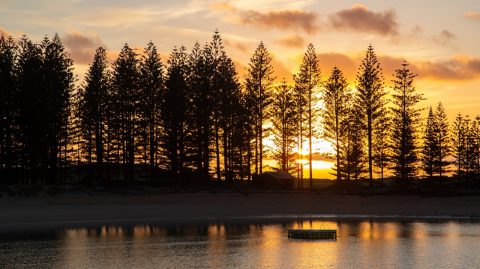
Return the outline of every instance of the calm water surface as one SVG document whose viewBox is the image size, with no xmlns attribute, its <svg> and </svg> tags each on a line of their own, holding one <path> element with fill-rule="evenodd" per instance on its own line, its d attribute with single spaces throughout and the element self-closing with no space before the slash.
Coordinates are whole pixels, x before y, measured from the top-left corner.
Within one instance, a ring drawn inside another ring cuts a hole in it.
<svg viewBox="0 0 480 269">
<path fill-rule="evenodd" d="M 383 268 L 480 268 L 480 223 L 458 222 L 436 222 L 320 221 L 316 220 L 261 224 L 217 224 L 193 226 L 151 226 L 147 225 L 65 229 L 45 232 L 23 233 L 0 233 L 0 268 Z M 287 228 L 308 228 L 329 228 L 338 229 L 339 233 L 337 241 L 316 241 L 287 239 Z"/>
</svg>

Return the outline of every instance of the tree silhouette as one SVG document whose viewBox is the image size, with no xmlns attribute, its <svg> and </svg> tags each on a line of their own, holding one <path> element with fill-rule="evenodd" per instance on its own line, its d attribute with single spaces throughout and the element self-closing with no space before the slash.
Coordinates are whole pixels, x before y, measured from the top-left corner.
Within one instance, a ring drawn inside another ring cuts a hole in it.
<svg viewBox="0 0 480 269">
<path fill-rule="evenodd" d="M 309 185 L 312 189 L 312 153 L 313 147 L 312 140 L 314 131 L 313 128 L 315 102 L 316 100 L 314 90 L 319 86 L 320 80 L 320 70 L 318 64 L 317 56 L 313 44 L 309 44 L 301 65 L 299 73 L 294 77 L 298 93 L 305 96 L 299 97 L 305 100 L 307 106 L 306 110 L 301 107 L 299 113 L 305 113 L 305 115 L 299 115 L 300 119 L 306 118 L 307 128 L 308 126 L 307 137 L 309 144 Z M 298 103 L 302 106 L 302 101 Z M 302 168 L 302 177 L 303 175 L 303 166 Z M 303 144 L 303 141 L 299 142 Z M 303 146 L 301 146 L 302 150 Z"/>
<path fill-rule="evenodd" d="M 148 162 L 151 180 L 159 163 L 161 128 L 160 118 L 161 112 L 162 95 L 164 91 L 163 86 L 164 79 L 163 68 L 156 46 L 150 41 L 144 51 L 139 66 L 139 72 L 140 76 L 139 81 L 140 92 L 139 103 L 139 119 L 140 117 L 139 127 L 141 135 L 139 143 L 141 144 L 144 161 L 146 163 Z"/>
<path fill-rule="evenodd" d="M 341 71 L 336 67 L 334 67 L 330 76 L 324 85 L 323 98 L 324 108 L 323 115 L 323 123 L 325 130 L 325 136 L 327 140 L 331 142 L 335 150 L 336 160 L 336 173 L 335 173 L 337 181 L 341 181 L 343 170 L 341 166 L 340 160 L 343 156 L 341 154 L 341 144 L 344 140 L 345 127 L 348 114 L 348 104 L 352 97 L 351 94 L 347 88 L 348 85 Z"/>
<path fill-rule="evenodd" d="M 162 139 L 167 159 L 167 165 L 168 169 L 172 175 L 177 176 L 184 172 L 186 161 L 186 148 L 187 132 L 186 128 L 187 122 L 187 81 L 188 57 L 183 46 L 178 49 L 175 47 L 168 60 L 167 77 L 165 84 L 165 93 L 162 99 L 161 114 L 164 133 Z"/>
<path fill-rule="evenodd" d="M 378 116 L 378 123 L 377 127 L 373 131 L 374 143 L 372 148 L 373 156 L 373 161 L 378 170 L 381 180 L 382 184 L 384 183 L 385 173 L 388 167 L 391 157 L 391 147 L 389 139 L 392 131 L 391 128 L 392 119 L 388 109 L 383 108 Z"/>
<path fill-rule="evenodd" d="M 458 113 L 452 126 L 452 136 L 453 156 L 455 159 L 455 164 L 457 168 L 456 174 L 458 178 L 463 174 L 466 161 L 465 155 L 466 141 L 466 129 L 467 129 L 465 120 L 461 113 Z"/>
<path fill-rule="evenodd" d="M 202 178 L 208 179 L 210 176 L 210 164 L 212 148 L 210 147 L 213 136 L 213 120 L 212 122 L 214 103 L 214 94 L 211 90 L 212 79 L 214 71 L 210 63 L 210 48 L 208 45 L 203 51 L 197 41 L 188 58 L 189 72 L 188 78 L 189 92 L 191 103 L 188 115 L 193 119 L 189 122 L 192 133 L 192 145 L 193 157 L 198 174 Z"/>
<path fill-rule="evenodd" d="M 140 94 L 139 85 L 139 74 L 137 54 L 125 43 L 118 57 L 113 64 L 112 79 L 112 91 L 111 96 L 113 104 L 112 108 L 114 112 L 112 122 L 112 127 L 116 138 L 118 157 L 124 167 L 123 176 L 124 180 L 133 180 L 135 175 L 134 170 L 136 147 L 136 142 L 138 135 L 137 129 L 138 125 L 139 106 L 138 106 Z"/>
<path fill-rule="evenodd" d="M 278 164 L 277 170 L 284 171 L 291 173 L 295 171 L 295 158 L 293 151 L 295 147 L 296 129 L 296 114 L 294 94 L 292 87 L 288 85 L 285 80 L 282 83 L 275 87 L 275 91 L 273 96 L 273 100 L 271 110 L 271 117 L 273 125 L 273 132 L 274 136 L 273 140 L 274 144 L 273 154 L 273 158 Z"/>
<path fill-rule="evenodd" d="M 437 132 L 436 119 L 431 106 L 430 107 L 425 127 L 425 131 L 423 139 L 422 158 L 421 157 L 423 169 L 428 176 L 432 179 L 435 168 L 435 162 L 437 157 L 438 149 Z"/>
<path fill-rule="evenodd" d="M 382 71 L 376 55 L 372 46 L 370 45 L 367 50 L 365 57 L 362 61 L 357 76 L 357 89 L 358 93 L 357 104 L 365 122 L 368 154 L 368 169 L 370 186 L 372 184 L 373 174 L 373 156 L 372 152 L 373 146 L 373 131 L 379 127 L 379 119 L 384 108 L 385 104 L 385 95 Z"/>
<path fill-rule="evenodd" d="M 12 172 L 16 159 L 16 153 L 15 151 L 17 138 L 15 134 L 17 130 L 16 118 L 18 113 L 17 108 L 18 95 L 16 85 L 15 66 L 17 58 L 17 46 L 12 37 L 7 37 L 2 34 L 0 37 L 0 178 L 4 181 L 9 180 L 13 177 Z"/>
<path fill-rule="evenodd" d="M 416 132 L 419 120 L 421 110 L 415 107 L 423 99 L 422 95 L 417 93 L 413 83 L 416 76 L 408 68 L 408 64 L 403 62 L 402 68 L 395 70 L 395 74 L 393 82 L 393 103 L 392 112 L 393 118 L 392 123 L 393 127 L 392 140 L 392 158 L 393 168 L 396 176 L 404 185 L 411 177 L 415 175 L 418 149 L 417 135 Z"/>
<path fill-rule="evenodd" d="M 263 161 L 264 151 L 263 140 L 266 136 L 263 125 L 266 120 L 266 113 L 271 103 L 271 84 L 274 79 L 273 75 L 273 68 L 271 64 L 272 58 L 262 42 L 261 41 L 250 60 L 245 79 L 245 86 L 248 93 L 248 98 L 252 100 L 248 103 L 254 107 L 250 107 L 254 120 L 254 132 L 255 136 L 254 141 L 254 150 L 255 154 L 254 159 L 255 174 L 262 173 L 263 169 Z"/>
<path fill-rule="evenodd" d="M 106 50 L 100 46 L 96 51 L 93 61 L 88 70 L 85 78 L 85 82 L 79 93 L 77 116 L 80 122 L 81 133 L 84 141 L 83 146 L 88 163 L 92 163 L 93 155 L 95 155 L 97 166 L 97 178 L 103 177 L 101 170 L 104 160 L 104 138 L 107 126 L 106 115 L 107 104 L 109 97 L 109 92 L 108 88 L 109 82 L 108 67 Z"/>
<path fill-rule="evenodd" d="M 449 172 L 447 167 L 451 163 L 445 159 L 451 154 L 450 143 L 449 126 L 445 110 L 442 104 L 443 103 L 439 103 L 436 109 L 435 114 L 435 127 L 437 146 L 438 151 L 436 155 L 437 157 L 435 161 L 434 169 L 436 173 L 438 173 L 440 177 L 444 175 L 444 173 Z"/>
<path fill-rule="evenodd" d="M 341 145 L 341 156 L 345 156 L 339 160 L 342 174 L 341 177 L 349 181 L 353 179 L 358 180 L 365 172 L 365 155 L 363 142 L 360 138 L 364 136 L 365 130 L 363 119 L 356 106 L 355 107 L 351 100 L 349 103 L 344 126 Z"/>
<path fill-rule="evenodd" d="M 194 178 L 209 180 L 212 176 L 219 182 L 252 179 L 252 174 L 263 173 L 265 160 L 271 157 L 265 153 L 264 139 L 274 142 L 273 159 L 278 160 L 278 169 L 293 172 L 296 158 L 299 187 L 303 187 L 303 164 L 301 160 L 305 140 L 309 142 L 310 187 L 312 183 L 313 137 L 316 129 L 323 129 L 325 137 L 335 149 L 336 159 L 334 171 L 337 181 L 360 179 L 367 174 L 372 187 L 373 170 L 383 179 L 389 177 L 392 167 L 395 177 L 405 184 L 418 173 L 418 164 L 429 177 L 449 175 L 450 158 L 455 160 L 457 182 L 478 179 L 480 172 L 480 116 L 472 117 L 459 113 L 450 127 L 443 104 L 430 109 L 419 136 L 420 109 L 416 107 L 423 98 L 413 86 L 415 76 L 406 63 L 394 73 L 392 100 L 387 99 L 381 69 L 373 48 L 369 46 L 356 76 L 356 91 L 351 91 L 341 71 L 335 67 L 327 81 L 321 83 L 317 59 L 313 45 L 308 46 L 293 87 L 286 83 L 274 84 L 272 57 L 263 43 L 259 44 L 250 60 L 243 85 L 239 80 L 234 61 L 227 56 L 220 33 L 215 31 L 210 42 L 201 47 L 198 41 L 188 55 L 184 47 L 174 49 L 165 67 L 154 44 L 150 41 L 140 55 L 126 44 L 112 65 L 108 63 L 106 49 L 98 48 L 81 85 L 76 89 L 72 62 L 57 35 L 35 44 L 24 35 L 17 43 L 10 37 L 0 36 L 0 183 L 5 184 L 15 183 L 34 184 L 60 184 L 93 179 L 103 183 L 111 179 L 124 180 L 168 178 L 177 180 Z M 321 84 L 324 107 L 320 113 L 316 113 L 316 91 Z M 322 125 L 316 126 L 315 118 L 322 115 Z"/>
</svg>

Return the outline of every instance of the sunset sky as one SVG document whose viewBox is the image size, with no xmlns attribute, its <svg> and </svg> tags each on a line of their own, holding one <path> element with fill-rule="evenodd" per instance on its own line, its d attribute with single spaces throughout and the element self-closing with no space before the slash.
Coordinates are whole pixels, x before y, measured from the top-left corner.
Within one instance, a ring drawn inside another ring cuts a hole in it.
<svg viewBox="0 0 480 269">
<path fill-rule="evenodd" d="M 416 82 L 417 89 L 428 99 L 421 104 L 426 107 L 443 101 L 451 121 L 458 111 L 475 116 L 480 112 L 480 2 L 471 0 L 443 1 L 426 0 L 422 1 L 407 0 L 403 1 L 317 1 L 246 0 L 224 1 L 192 0 L 165 1 L 89 0 L 54 1 L 39 0 L 35 1 L 1 0 L 0 5 L 0 30 L 18 38 L 24 33 L 37 42 L 45 35 L 59 34 L 76 64 L 76 69 L 80 83 L 98 45 L 108 48 L 112 61 L 125 42 L 141 50 L 149 40 L 154 41 L 162 54 L 164 63 L 173 46 L 185 45 L 189 50 L 197 39 L 202 44 L 209 41 L 214 30 L 218 29 L 223 36 L 227 52 L 236 62 L 240 74 L 244 74 L 244 68 L 258 43 L 262 40 L 273 55 L 277 78 L 291 80 L 291 74 L 295 72 L 308 43 L 313 43 L 319 55 L 320 65 L 323 78 L 327 77 L 334 65 L 343 70 L 352 85 L 359 62 L 369 44 L 374 45 L 383 68 L 386 82 L 390 82 L 394 69 L 399 67 L 403 60 L 408 60 L 413 70 L 419 75 Z"/>
</svg>

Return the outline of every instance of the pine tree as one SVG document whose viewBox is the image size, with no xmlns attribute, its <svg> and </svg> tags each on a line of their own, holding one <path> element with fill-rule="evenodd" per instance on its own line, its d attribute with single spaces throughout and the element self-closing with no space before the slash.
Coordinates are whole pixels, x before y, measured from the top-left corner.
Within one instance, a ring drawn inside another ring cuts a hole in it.
<svg viewBox="0 0 480 269">
<path fill-rule="evenodd" d="M 323 123 L 325 131 L 325 137 L 332 145 L 335 150 L 336 160 L 336 173 L 335 173 L 337 181 L 341 181 L 343 171 L 340 160 L 343 156 L 341 154 L 341 146 L 342 146 L 346 118 L 348 114 L 348 103 L 351 99 L 351 95 L 347 88 L 348 85 L 341 71 L 336 67 L 334 67 L 329 78 L 325 83 L 323 94 L 324 111 L 323 112 Z"/>
<path fill-rule="evenodd" d="M 102 178 L 102 168 L 104 160 L 104 152 L 105 148 L 104 143 L 104 138 L 107 126 L 106 120 L 107 104 L 109 98 L 108 83 L 109 78 L 108 71 L 107 55 L 105 49 L 101 47 L 96 50 L 93 61 L 88 70 L 85 78 L 85 82 L 79 93 L 78 107 L 77 114 L 84 142 L 82 147 L 86 153 L 86 158 L 88 163 L 92 163 L 93 159 L 95 159 L 97 170 L 97 178 Z"/>
<path fill-rule="evenodd" d="M 432 179 L 435 169 L 436 161 L 438 157 L 436 156 L 439 151 L 439 146 L 437 138 L 438 130 L 437 131 L 436 119 L 432 107 L 430 107 L 425 127 L 425 131 L 423 139 L 422 158 L 421 157 L 423 169 L 428 176 Z"/>
<path fill-rule="evenodd" d="M 213 107 L 212 109 L 214 142 L 216 162 L 216 172 L 217 182 L 220 182 L 221 178 L 221 151 L 220 147 L 221 133 L 220 127 L 221 115 L 221 104 L 220 104 L 222 97 L 222 75 L 220 72 L 220 67 L 222 60 L 225 56 L 224 48 L 222 39 L 218 31 L 215 31 L 211 41 L 205 49 L 207 53 L 206 57 L 207 61 L 207 65 L 212 73 L 211 82 L 211 89 L 213 97 L 212 100 Z"/>
<path fill-rule="evenodd" d="M 47 117 L 49 121 L 47 138 L 49 157 L 48 155 L 49 177 L 50 183 L 58 183 L 57 172 L 58 168 L 66 167 L 68 163 L 66 156 L 62 157 L 62 151 L 67 151 L 69 134 L 68 135 L 69 125 L 69 120 L 71 112 L 70 108 L 70 100 L 74 87 L 73 62 L 69 57 L 58 35 L 56 33 L 50 41 L 46 37 L 41 45 L 43 52 L 43 58 L 42 69 L 45 89 L 47 94 Z"/>
<path fill-rule="evenodd" d="M 365 122 L 368 154 L 368 169 L 370 186 L 372 185 L 373 173 L 373 141 L 374 139 L 373 134 L 374 130 L 378 128 L 379 124 L 379 117 L 385 106 L 385 95 L 382 71 L 376 55 L 372 46 L 370 45 L 367 50 L 365 57 L 362 61 L 361 65 L 357 74 L 357 87 L 358 95 L 357 105 L 359 108 Z"/>
<path fill-rule="evenodd" d="M 394 92 L 392 98 L 393 98 L 392 117 L 393 115 L 392 127 L 393 131 L 392 136 L 392 158 L 393 168 L 396 176 L 404 185 L 411 177 L 415 175 L 416 169 L 418 147 L 416 130 L 419 123 L 420 112 L 421 110 L 415 107 L 423 99 L 422 95 L 417 93 L 413 83 L 416 76 L 408 68 L 408 63 L 403 63 L 401 69 L 395 70 L 395 77 L 393 81 L 393 88 Z"/>
<path fill-rule="evenodd" d="M 342 167 L 341 173 L 343 174 L 340 176 L 348 181 L 352 180 L 358 180 L 365 172 L 365 159 L 364 144 L 361 137 L 364 137 L 365 129 L 361 114 L 359 113 L 358 108 L 354 106 L 352 102 L 349 102 L 348 109 L 346 113 L 347 116 L 345 120 L 342 137 L 341 150 L 341 156 L 343 156 L 340 160 L 340 167 Z"/>
<path fill-rule="evenodd" d="M 234 168 L 235 164 L 234 161 L 237 147 L 240 146 L 233 143 L 233 136 L 235 136 L 236 126 L 237 122 L 235 122 L 241 101 L 241 96 L 240 83 L 238 82 L 237 75 L 233 61 L 225 55 L 221 59 L 218 69 L 219 76 L 220 94 L 221 97 L 218 101 L 219 107 L 219 125 L 221 133 L 221 140 L 223 148 L 223 166 L 225 178 L 227 180 L 233 180 L 237 171 Z"/>
<path fill-rule="evenodd" d="M 458 113 L 452 126 L 452 134 L 453 156 L 455 159 L 455 164 L 457 168 L 456 175 L 457 177 L 461 177 L 464 173 L 464 169 L 466 161 L 465 155 L 466 131 L 465 120 L 461 113 Z"/>
<path fill-rule="evenodd" d="M 141 137 L 140 141 L 143 158 L 143 162 L 148 164 L 150 172 L 150 180 L 154 175 L 155 169 L 158 165 L 159 159 L 159 148 L 161 132 L 160 115 L 160 108 L 162 100 L 163 88 L 163 65 L 155 45 L 150 41 L 144 51 L 139 66 L 139 71 L 140 75 L 139 82 L 140 89 L 139 110 Z"/>
<path fill-rule="evenodd" d="M 316 53 L 313 44 L 309 44 L 306 52 L 303 58 L 303 61 L 300 67 L 300 71 L 294 78 L 299 92 L 303 95 L 307 105 L 305 109 L 301 108 L 301 113 L 305 112 L 305 115 L 307 127 L 307 136 L 309 147 L 309 184 L 312 189 L 312 156 L 313 146 L 312 141 L 314 133 L 313 127 L 315 112 L 314 110 L 316 105 L 315 91 L 318 87 L 320 82 L 320 71 Z M 299 116 L 303 119 L 302 115 Z"/>
<path fill-rule="evenodd" d="M 392 120 L 389 111 L 384 107 L 378 115 L 378 123 L 377 127 L 373 131 L 373 137 L 374 143 L 372 148 L 373 158 L 373 162 L 377 169 L 377 173 L 380 174 L 381 181 L 382 185 L 384 182 L 385 173 L 390 161 L 391 150 L 390 144 L 389 137 L 391 133 L 391 124 Z"/>
<path fill-rule="evenodd" d="M 16 121 L 18 105 L 17 104 L 17 98 L 18 96 L 16 88 L 15 66 L 17 58 L 17 46 L 12 37 L 8 37 L 2 34 L 0 37 L 0 178 L 3 182 L 12 178 L 13 167 L 17 164 L 16 151 L 17 145 L 16 141 L 17 125 Z"/>
<path fill-rule="evenodd" d="M 116 136 L 117 150 L 119 155 L 117 160 L 121 160 L 124 169 L 123 174 L 123 179 L 133 181 L 135 176 L 134 169 L 135 161 L 136 145 L 138 134 L 136 131 L 138 124 L 139 104 L 139 75 L 137 54 L 125 43 L 118 57 L 113 64 L 112 81 L 112 96 L 113 106 L 115 113 L 113 114 L 112 123 L 113 130 Z"/>
<path fill-rule="evenodd" d="M 187 107 L 188 102 L 187 97 L 187 85 L 188 57 L 183 46 L 178 49 L 175 47 L 168 61 L 167 76 L 165 83 L 165 92 L 162 101 L 161 111 L 163 134 L 162 139 L 165 152 L 167 159 L 167 168 L 173 176 L 179 176 L 185 172 L 186 159 L 187 129 Z"/>
<path fill-rule="evenodd" d="M 295 171 L 295 158 L 293 151 L 295 147 L 296 125 L 296 116 L 295 101 L 293 97 L 294 94 L 291 86 L 287 85 L 285 79 L 282 83 L 275 87 L 275 91 L 273 97 L 273 101 L 271 109 L 271 118 L 273 126 L 273 132 L 274 136 L 273 141 L 274 145 L 273 154 L 273 158 L 277 163 L 277 170 L 291 173 Z"/>
<path fill-rule="evenodd" d="M 478 146 L 478 141 L 476 138 L 476 131 L 478 130 L 478 126 L 476 125 L 476 121 L 472 119 L 467 115 L 464 120 L 465 122 L 465 145 L 464 149 L 465 151 L 464 155 L 465 167 L 465 174 L 468 179 L 472 179 L 474 174 L 477 170 Z"/>
<path fill-rule="evenodd" d="M 254 143 L 254 158 L 255 174 L 262 173 L 263 169 L 263 163 L 264 149 L 263 140 L 266 136 L 263 125 L 266 121 L 266 113 L 271 103 L 271 85 L 274 79 L 273 75 L 273 68 L 271 64 L 272 58 L 262 42 L 261 42 L 256 49 L 249 63 L 245 79 L 246 89 L 248 93 L 248 97 L 251 101 L 247 103 L 253 106 L 248 109 L 251 109 L 255 124 L 254 131 L 255 136 Z"/>
<path fill-rule="evenodd" d="M 207 45 L 203 51 L 197 41 L 189 56 L 188 63 L 188 76 L 189 98 L 191 102 L 188 113 L 192 120 L 188 122 L 192 133 L 192 149 L 194 162 L 196 167 L 197 173 L 200 178 L 206 179 L 210 178 L 211 143 L 213 136 L 213 127 L 212 119 L 214 103 L 213 99 L 214 97 L 212 90 L 212 75 L 215 71 L 210 63 L 210 47 Z"/>
<path fill-rule="evenodd" d="M 447 118 L 445 110 L 442 104 L 443 103 L 439 103 L 436 109 L 435 114 L 435 126 L 437 146 L 438 151 L 436 155 L 437 157 L 435 161 L 434 170 L 441 178 L 444 173 L 448 172 L 448 166 L 450 163 L 445 159 L 450 155 L 451 151 L 450 146 L 449 127 Z"/>
<path fill-rule="evenodd" d="M 42 52 L 39 46 L 35 44 L 24 35 L 19 42 L 19 56 L 16 68 L 16 72 L 18 92 L 18 116 L 17 120 L 19 128 L 18 136 L 19 142 L 19 150 L 21 165 L 24 169 L 23 178 L 23 183 L 44 183 L 47 171 L 46 170 L 47 164 L 44 164 L 46 158 L 45 156 L 47 151 L 46 146 L 47 129 L 48 125 L 46 111 L 46 93 L 43 85 L 43 76 L 41 68 L 42 64 Z"/>
</svg>

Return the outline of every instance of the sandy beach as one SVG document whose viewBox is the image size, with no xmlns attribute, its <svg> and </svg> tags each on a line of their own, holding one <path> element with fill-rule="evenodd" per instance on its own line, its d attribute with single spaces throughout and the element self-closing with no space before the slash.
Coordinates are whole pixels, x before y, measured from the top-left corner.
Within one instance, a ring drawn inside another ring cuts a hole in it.
<svg viewBox="0 0 480 269">
<path fill-rule="evenodd" d="M 30 229 L 125 224 L 143 224 L 147 223 L 174 224 L 197 222 L 212 222 L 216 221 L 231 222 L 259 220 L 313 218 L 364 218 L 457 219 L 480 219 L 480 196 L 444 197 L 396 196 L 375 196 L 325 195 L 309 193 L 252 193 L 245 195 L 234 193 L 165 193 L 150 195 L 119 195 L 111 194 L 50 196 L 38 197 L 0 197 L 0 230 L 21 229 Z"/>
</svg>

